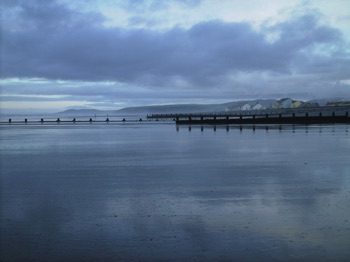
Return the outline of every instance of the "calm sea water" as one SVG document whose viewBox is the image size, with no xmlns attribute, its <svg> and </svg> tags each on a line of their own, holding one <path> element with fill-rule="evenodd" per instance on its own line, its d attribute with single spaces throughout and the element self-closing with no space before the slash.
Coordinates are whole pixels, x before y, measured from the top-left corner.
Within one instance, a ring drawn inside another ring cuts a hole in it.
<svg viewBox="0 0 350 262">
<path fill-rule="evenodd" d="M 311 126 L 269 126 L 243 127 L 181 126 L 177 127 L 172 123 L 143 122 L 130 124 L 28 125 L 0 125 L 0 132 L 0 197 L 1 210 L 0 217 L 0 261 L 160 261 L 218 261 L 222 260 L 249 261 L 291 261 L 295 260 L 318 261 L 350 260 L 350 138 L 348 125 Z"/>
</svg>

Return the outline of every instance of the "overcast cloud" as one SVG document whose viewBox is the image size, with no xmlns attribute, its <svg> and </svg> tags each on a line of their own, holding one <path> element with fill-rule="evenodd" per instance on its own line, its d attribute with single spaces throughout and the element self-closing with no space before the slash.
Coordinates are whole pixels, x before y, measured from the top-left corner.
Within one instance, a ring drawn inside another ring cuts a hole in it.
<svg viewBox="0 0 350 262">
<path fill-rule="evenodd" d="M 186 14 L 202 8 L 208 1 L 191 0 L 155 1 L 124 1 L 112 6 L 110 1 L 97 1 L 115 11 L 115 16 L 129 14 L 127 25 L 121 22 L 111 23 L 111 13 L 103 12 L 103 5 L 91 4 L 84 9 L 82 2 L 73 7 L 64 1 L 35 0 L 31 1 L 6 1 L 2 2 L 1 43 L 1 101 L 4 109 L 39 101 L 61 101 L 61 109 L 73 105 L 72 101 L 76 101 L 78 106 L 94 106 L 100 108 L 117 109 L 121 107 L 150 104 L 223 102 L 244 99 L 290 97 L 304 99 L 343 96 L 350 96 L 350 73 L 349 34 L 340 26 L 324 22 L 331 19 L 314 6 L 296 6 L 288 9 L 285 19 L 263 19 L 259 22 L 246 20 L 230 21 L 216 17 L 184 25 L 175 21 L 170 26 L 166 16 L 167 27 L 162 26 L 159 13 L 186 10 Z M 343 1 L 333 1 L 335 7 L 348 5 Z M 134 15 L 138 12 L 146 12 L 148 17 Z"/>
</svg>

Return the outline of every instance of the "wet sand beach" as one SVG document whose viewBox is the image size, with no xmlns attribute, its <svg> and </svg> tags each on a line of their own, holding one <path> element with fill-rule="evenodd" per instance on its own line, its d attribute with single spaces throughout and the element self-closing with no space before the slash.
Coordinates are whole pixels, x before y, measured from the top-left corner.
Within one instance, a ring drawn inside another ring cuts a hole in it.
<svg viewBox="0 0 350 262">
<path fill-rule="evenodd" d="M 242 128 L 232 126 L 176 127 L 173 123 L 137 124 L 66 125 L 0 126 L 0 205 L 1 261 L 348 261 L 350 257 L 350 138 L 348 125 L 296 126 Z"/>
</svg>

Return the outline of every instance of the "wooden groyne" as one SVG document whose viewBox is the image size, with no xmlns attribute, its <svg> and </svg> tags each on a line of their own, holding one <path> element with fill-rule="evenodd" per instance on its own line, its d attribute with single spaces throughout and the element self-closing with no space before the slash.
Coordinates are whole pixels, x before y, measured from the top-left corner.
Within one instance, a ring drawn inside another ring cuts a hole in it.
<svg viewBox="0 0 350 262">
<path fill-rule="evenodd" d="M 225 117 L 223 118 L 215 116 L 210 118 L 204 116 L 199 119 L 190 118 L 186 119 L 177 119 L 175 124 L 209 124 L 213 125 L 228 124 L 321 124 L 344 123 L 350 123 L 350 119 L 348 115 L 340 116 L 322 116 L 324 115 L 316 116 L 308 116 L 307 114 L 304 116 L 283 116 L 281 115 L 277 117 L 268 115 L 263 116 L 241 117 L 235 118 Z"/>
<path fill-rule="evenodd" d="M 350 123 L 349 113 L 348 108 L 320 107 L 321 108 L 316 108 L 300 110 L 293 109 L 285 110 L 262 110 L 257 112 L 253 111 L 245 112 L 240 111 L 236 112 L 210 113 L 180 114 L 155 114 L 147 116 L 148 119 L 173 119 L 178 124 L 188 124 L 192 125 L 199 124 L 216 125 L 239 124 L 321 124 Z"/>
<path fill-rule="evenodd" d="M 97 123 L 127 123 L 125 122 L 132 123 L 138 123 L 143 121 L 141 117 L 139 120 L 126 120 L 126 118 L 124 118 L 120 120 L 114 120 L 107 118 L 104 120 L 97 120 L 92 118 L 84 119 L 86 120 L 79 119 L 79 120 L 75 118 L 69 120 L 65 119 L 58 118 L 54 120 L 52 119 L 46 119 L 42 118 L 38 120 L 36 120 L 25 118 L 22 120 L 17 120 L 19 119 L 14 120 L 11 118 L 9 118 L 8 121 L 4 121 L 0 122 L 0 124 L 69 124 L 90 123 L 88 124 Z"/>
</svg>

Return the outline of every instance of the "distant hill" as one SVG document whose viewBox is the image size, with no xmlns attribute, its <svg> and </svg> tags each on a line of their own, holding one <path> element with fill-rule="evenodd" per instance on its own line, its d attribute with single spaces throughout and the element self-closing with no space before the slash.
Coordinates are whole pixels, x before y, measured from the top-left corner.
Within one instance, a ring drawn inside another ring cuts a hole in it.
<svg viewBox="0 0 350 262">
<path fill-rule="evenodd" d="M 170 113 L 187 113 L 220 112 L 224 111 L 228 107 L 236 106 L 240 106 L 248 102 L 250 105 L 254 105 L 259 102 L 262 105 L 266 107 L 272 107 L 270 106 L 277 101 L 273 99 L 262 100 L 258 100 L 254 100 L 236 101 L 226 103 L 218 104 L 183 104 L 161 105 L 147 106 L 133 107 L 129 107 L 125 108 L 115 111 L 115 113 L 122 114 L 122 113 L 129 114 L 156 114 L 165 113 L 163 114 Z"/>
<path fill-rule="evenodd" d="M 84 114 L 88 115 L 95 114 L 106 114 L 112 111 L 99 110 L 95 109 L 69 109 L 58 113 L 61 114 L 65 114 L 80 115 Z"/>
<path fill-rule="evenodd" d="M 165 113 L 186 113 L 207 112 L 220 111 L 221 106 L 214 104 L 209 105 L 191 104 L 175 104 L 171 105 L 160 105 L 150 106 L 130 107 L 121 109 L 117 111 L 114 112 L 117 113 L 125 113 L 129 114 L 138 113 L 148 114 Z"/>
<path fill-rule="evenodd" d="M 226 103 L 216 104 L 182 104 L 160 105 L 144 106 L 132 107 L 128 107 L 118 110 L 108 110 L 86 109 L 71 109 L 60 112 L 60 114 L 79 115 L 90 115 L 125 114 L 141 114 L 145 115 L 156 114 L 179 113 L 208 113 L 223 112 L 227 108 L 240 107 L 246 104 L 253 106 L 258 103 L 267 108 L 271 108 L 273 104 L 278 100 L 274 99 L 257 99 L 255 100 L 246 100 L 234 101 Z M 312 102 L 316 102 L 322 106 L 327 104 L 327 102 L 341 101 L 345 99 L 335 98 L 330 98 L 328 99 L 322 99 L 312 100 Z"/>
</svg>

